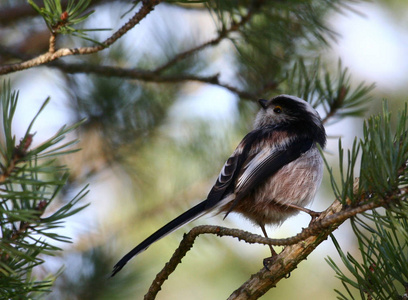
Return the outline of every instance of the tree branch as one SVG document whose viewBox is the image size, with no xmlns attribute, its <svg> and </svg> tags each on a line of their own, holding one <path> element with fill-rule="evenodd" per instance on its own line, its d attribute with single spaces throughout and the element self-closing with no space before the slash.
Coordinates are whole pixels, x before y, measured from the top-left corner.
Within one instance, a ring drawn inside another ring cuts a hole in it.
<svg viewBox="0 0 408 300">
<path fill-rule="evenodd" d="M 307 228 L 302 229 L 302 232 L 292 237 L 284 239 L 271 239 L 263 237 L 259 235 L 236 229 L 230 229 L 217 226 L 197 226 L 184 235 L 183 239 L 171 258 L 161 271 L 157 275 L 144 298 L 146 300 L 154 299 L 164 283 L 176 268 L 186 254 L 193 246 L 195 239 L 201 234 L 214 234 L 218 236 L 230 236 L 249 243 L 254 243 L 278 246 L 286 246 L 282 252 L 276 257 L 268 268 L 263 268 L 257 273 L 252 275 L 250 279 L 243 284 L 235 291 L 231 295 L 228 299 L 257 299 L 263 295 L 289 273 L 294 270 L 301 261 L 307 258 L 309 254 L 346 220 L 360 213 L 380 207 L 384 207 L 399 200 L 398 195 L 394 194 L 382 199 L 373 200 L 372 195 L 369 196 L 357 206 L 351 207 L 342 205 L 338 200 L 334 201 L 332 205 L 320 214 L 319 218 L 311 223 Z M 398 189 L 397 193 L 402 192 Z"/>
<path fill-rule="evenodd" d="M 227 38 L 230 33 L 238 31 L 240 28 L 250 21 L 254 13 L 255 9 L 259 7 L 259 4 L 251 7 L 245 15 L 241 17 L 241 20 L 237 23 L 233 21 L 229 28 L 224 28 L 221 30 L 216 38 L 186 51 L 178 54 L 172 59 L 163 65 L 157 68 L 155 72 L 159 73 L 172 66 L 178 62 L 193 54 L 206 48 L 210 46 L 214 46 L 220 43 L 223 39 Z M 264 1 L 259 1 L 260 3 Z"/>
<path fill-rule="evenodd" d="M 163 0 L 144 0 L 142 6 L 138 12 L 124 25 L 110 37 L 103 42 L 99 45 L 91 47 L 71 48 L 62 48 L 58 50 L 52 51 L 53 49 L 52 45 L 50 45 L 50 51 L 46 53 L 29 60 L 19 63 L 0 66 L 0 75 L 6 74 L 26 69 L 50 62 L 64 56 L 90 54 L 98 52 L 110 46 L 131 29 L 135 26 L 148 14 L 153 10 L 155 6 L 159 4 Z M 54 42 L 51 37 L 50 41 Z"/>
<path fill-rule="evenodd" d="M 129 78 L 147 81 L 174 83 L 174 82 L 193 81 L 216 85 L 237 94 L 240 98 L 254 100 L 265 92 L 277 88 L 277 82 L 272 82 L 268 83 L 258 91 L 252 93 L 244 91 L 225 83 L 220 83 L 218 78 L 219 74 L 208 76 L 200 76 L 184 74 L 175 76 L 170 75 L 162 76 L 158 74 L 185 58 L 209 46 L 216 45 L 231 33 L 237 31 L 250 21 L 254 13 L 261 5 L 264 1 L 262 0 L 256 1 L 244 16 L 242 16 L 239 22 L 232 22 L 230 27 L 222 29 L 219 33 L 218 37 L 212 40 L 195 47 L 179 54 L 165 64 L 152 71 L 148 71 L 133 69 L 128 69 L 116 67 L 78 64 L 66 64 L 62 62 L 55 62 L 56 59 L 64 56 L 90 54 L 100 51 L 112 44 L 129 30 L 141 21 L 161 0 L 155 1 L 143 1 L 143 5 L 139 11 L 125 25 L 109 38 L 100 45 L 94 47 L 70 48 L 55 49 L 55 44 L 56 36 L 51 34 L 49 41 L 49 49 L 47 53 L 33 58 L 27 59 L 23 62 L 15 64 L 0 66 L 0 75 L 22 70 L 43 64 L 50 63 L 50 65 L 58 68 L 68 73 L 91 73 L 105 76 Z"/>
<path fill-rule="evenodd" d="M 257 98 L 263 92 L 277 87 L 277 83 L 275 82 L 270 83 L 259 91 L 252 93 L 248 92 L 219 81 L 219 74 L 215 74 L 210 76 L 201 76 L 188 74 L 166 75 L 161 75 L 154 71 L 149 71 L 137 69 L 123 68 L 111 66 L 104 66 L 85 64 L 67 64 L 60 62 L 54 62 L 49 65 L 55 67 L 67 73 L 90 73 L 102 76 L 127 78 L 150 82 L 171 83 L 189 81 L 194 81 L 218 86 L 226 89 L 236 94 L 241 98 L 253 100 Z"/>
</svg>

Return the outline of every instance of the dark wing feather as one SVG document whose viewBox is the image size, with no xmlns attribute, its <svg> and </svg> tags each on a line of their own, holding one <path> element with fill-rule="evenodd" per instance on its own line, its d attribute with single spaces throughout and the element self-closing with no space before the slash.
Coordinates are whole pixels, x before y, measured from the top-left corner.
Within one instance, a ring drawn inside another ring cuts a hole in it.
<svg viewBox="0 0 408 300">
<path fill-rule="evenodd" d="M 312 147 L 312 140 L 307 138 L 298 138 L 293 140 L 289 143 L 282 146 L 269 148 L 265 147 L 255 156 L 249 161 L 247 161 L 239 176 L 236 186 L 236 193 L 242 194 L 246 194 L 256 186 L 275 173 L 282 167 L 298 158 L 304 153 Z"/>
<path fill-rule="evenodd" d="M 281 145 L 271 143 L 269 147 L 262 147 L 262 150 L 249 158 L 245 163 L 236 182 L 235 191 L 236 196 L 233 203 L 230 208 L 225 217 L 231 212 L 238 202 L 244 198 L 257 186 L 262 183 L 268 178 L 274 174 L 285 165 L 295 160 L 311 148 L 313 141 L 308 138 L 295 138 L 288 143 Z"/>
<path fill-rule="evenodd" d="M 259 137 L 259 130 L 254 130 L 247 134 L 240 143 L 224 165 L 215 184 L 209 193 L 207 197 L 206 204 L 206 209 L 209 209 L 215 206 L 227 195 L 233 192 L 235 188 L 235 182 L 242 167 L 244 163 L 247 159 L 249 151 L 253 144 Z"/>
</svg>

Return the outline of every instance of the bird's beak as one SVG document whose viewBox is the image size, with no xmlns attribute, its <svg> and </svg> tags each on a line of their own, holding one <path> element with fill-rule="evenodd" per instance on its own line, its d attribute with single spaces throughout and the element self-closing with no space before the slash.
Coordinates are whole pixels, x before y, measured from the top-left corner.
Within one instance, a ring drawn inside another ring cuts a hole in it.
<svg viewBox="0 0 408 300">
<path fill-rule="evenodd" d="M 264 99 L 259 99 L 258 101 L 262 108 L 265 109 L 267 108 L 267 105 L 268 101 Z"/>
</svg>

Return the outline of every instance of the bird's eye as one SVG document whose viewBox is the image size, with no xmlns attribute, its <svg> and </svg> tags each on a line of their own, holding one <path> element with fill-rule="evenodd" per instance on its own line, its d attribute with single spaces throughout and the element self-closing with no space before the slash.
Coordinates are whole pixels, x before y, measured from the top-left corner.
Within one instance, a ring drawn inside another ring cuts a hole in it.
<svg viewBox="0 0 408 300">
<path fill-rule="evenodd" d="M 279 106 L 275 106 L 275 109 L 274 107 L 273 111 L 278 114 L 282 112 L 282 108 Z"/>
</svg>

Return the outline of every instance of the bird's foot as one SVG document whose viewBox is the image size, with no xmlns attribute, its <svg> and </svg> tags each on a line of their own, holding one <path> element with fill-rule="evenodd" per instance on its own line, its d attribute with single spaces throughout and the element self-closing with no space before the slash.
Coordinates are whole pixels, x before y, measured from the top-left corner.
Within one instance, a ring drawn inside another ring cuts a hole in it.
<svg viewBox="0 0 408 300">
<path fill-rule="evenodd" d="M 316 219 L 320 216 L 322 212 L 318 212 L 293 204 L 283 204 L 286 206 L 297 210 L 302 211 L 310 215 L 311 219 L 309 225 L 316 221 Z"/>
<path fill-rule="evenodd" d="M 264 257 L 263 263 L 263 265 L 269 272 L 270 270 L 269 266 L 273 265 L 276 260 L 277 256 L 278 255 L 273 255 L 273 256 L 265 258 Z"/>
<path fill-rule="evenodd" d="M 311 221 L 309 222 L 309 226 L 316 221 L 316 220 L 322 213 L 323 212 L 318 212 L 310 210 L 308 211 L 310 212 L 308 212 L 311 217 Z"/>
</svg>

